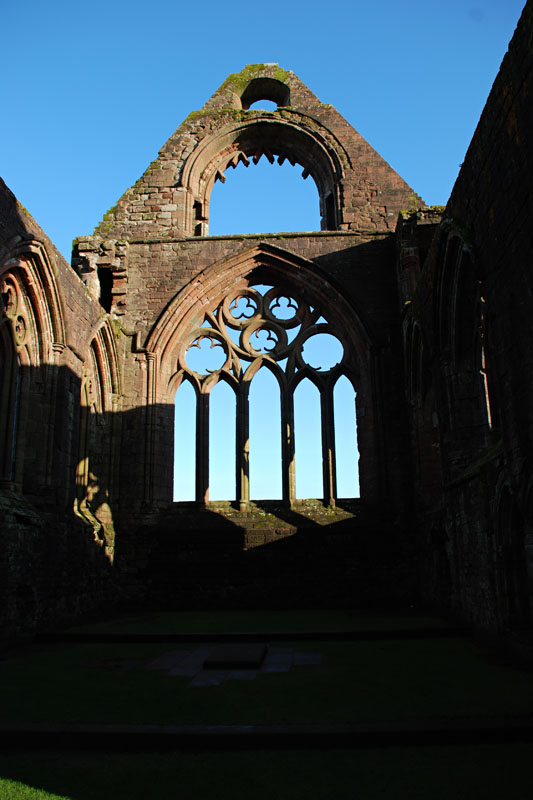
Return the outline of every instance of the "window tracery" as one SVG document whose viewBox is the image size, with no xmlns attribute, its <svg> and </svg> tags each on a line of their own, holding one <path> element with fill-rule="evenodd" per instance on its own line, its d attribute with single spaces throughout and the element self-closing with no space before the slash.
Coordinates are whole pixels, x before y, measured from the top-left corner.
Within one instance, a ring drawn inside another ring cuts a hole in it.
<svg viewBox="0 0 533 800">
<path fill-rule="evenodd" d="M 323 497 L 326 504 L 335 504 L 336 494 L 335 439 L 333 389 L 339 377 L 344 375 L 351 379 L 347 365 L 347 352 L 342 333 L 320 310 L 291 287 L 281 284 L 250 283 L 246 280 L 235 286 L 211 309 L 179 336 L 180 343 L 177 353 L 177 384 L 186 379 L 194 386 L 197 397 L 196 424 L 196 500 L 205 503 L 209 498 L 209 394 L 220 380 L 227 382 L 236 393 L 236 496 L 242 505 L 249 501 L 249 417 L 248 400 L 251 381 L 260 369 L 265 367 L 273 373 L 279 383 L 281 412 L 282 498 L 292 503 L 296 496 L 294 421 L 294 391 L 304 378 L 309 378 L 320 393 Z"/>
<path fill-rule="evenodd" d="M 212 384 L 222 377 L 234 385 L 238 384 L 248 372 L 253 373 L 258 362 L 267 363 L 279 380 L 293 383 L 302 370 L 310 372 L 319 388 L 340 374 L 344 353 L 344 348 L 336 333 L 318 310 L 283 287 L 257 285 L 242 288 L 228 293 L 214 311 L 206 312 L 204 323 L 192 330 L 180 349 L 177 366 L 193 383 L 200 392 L 208 391 Z M 209 343 L 208 350 L 220 349 L 217 354 L 206 356 L 204 341 Z M 200 350 L 201 356 L 195 358 L 194 349 Z"/>
</svg>

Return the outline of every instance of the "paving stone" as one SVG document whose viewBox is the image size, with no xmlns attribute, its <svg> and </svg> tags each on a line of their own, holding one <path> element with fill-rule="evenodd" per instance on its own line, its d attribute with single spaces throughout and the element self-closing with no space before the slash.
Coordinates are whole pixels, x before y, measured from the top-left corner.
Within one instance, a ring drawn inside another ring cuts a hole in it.
<svg viewBox="0 0 533 800">
<path fill-rule="evenodd" d="M 293 650 L 289 648 L 276 648 L 274 647 L 269 649 L 269 651 L 264 660 L 261 669 L 262 672 L 286 672 L 290 671 L 293 661 Z"/>
<path fill-rule="evenodd" d="M 193 678 L 189 684 L 189 687 L 196 687 L 217 686 L 226 679 L 226 671 L 222 670 L 200 670 Z"/>
<path fill-rule="evenodd" d="M 212 650 L 212 646 L 207 646 L 205 647 L 199 648 L 194 651 L 190 652 L 173 668 L 169 670 L 169 675 L 186 677 L 193 676 L 200 672 L 203 668 L 204 660 L 208 657 Z"/>
<path fill-rule="evenodd" d="M 264 659 L 268 649 L 266 644 L 262 643 L 241 643 L 237 644 L 225 644 L 215 647 L 209 655 L 204 660 L 204 669 L 216 669 L 247 668 L 251 669 L 260 667 Z"/>
</svg>

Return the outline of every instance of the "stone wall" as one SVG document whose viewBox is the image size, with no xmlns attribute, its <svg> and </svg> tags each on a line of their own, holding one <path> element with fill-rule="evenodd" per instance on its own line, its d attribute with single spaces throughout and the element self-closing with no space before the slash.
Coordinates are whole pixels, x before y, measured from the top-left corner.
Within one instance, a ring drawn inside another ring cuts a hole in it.
<svg viewBox="0 0 533 800">
<path fill-rule="evenodd" d="M 86 487 L 80 483 L 80 464 L 84 462 L 81 432 L 84 413 L 80 399 L 91 369 L 90 358 L 91 340 L 98 337 L 103 322 L 101 305 L 89 296 L 85 286 L 3 182 L 0 186 L 0 369 L 1 373 L 0 394 L 0 614 L 2 635 L 12 636 L 76 616 L 80 612 L 100 605 L 111 593 L 110 564 L 102 542 L 96 542 L 92 522 L 81 514 L 77 520 L 72 505 L 83 501 Z"/>
<path fill-rule="evenodd" d="M 533 369 L 532 337 L 531 222 L 533 210 L 532 90 L 533 72 L 533 4 L 528 2 L 497 77 L 425 263 L 404 318 L 413 450 L 416 464 L 416 489 L 421 533 L 422 573 L 427 575 L 425 595 L 488 629 L 516 629 L 529 624 L 533 597 L 532 530 L 531 525 Z"/>
<path fill-rule="evenodd" d="M 420 198 L 343 118 L 333 107 L 321 103 L 292 72 L 280 69 L 277 64 L 248 65 L 242 72 L 231 75 L 200 111 L 192 112 L 165 144 L 143 175 L 106 214 L 95 233 L 104 238 L 134 238 L 161 236 L 188 236 L 208 234 L 210 192 L 215 180 L 225 181 L 224 170 L 267 157 L 270 162 L 288 160 L 304 167 L 303 175 L 315 179 L 320 197 L 323 230 L 372 230 L 393 229 L 399 209 L 420 204 Z M 277 111 L 249 110 L 251 97 L 258 99 L 270 99 L 278 103 Z"/>
</svg>

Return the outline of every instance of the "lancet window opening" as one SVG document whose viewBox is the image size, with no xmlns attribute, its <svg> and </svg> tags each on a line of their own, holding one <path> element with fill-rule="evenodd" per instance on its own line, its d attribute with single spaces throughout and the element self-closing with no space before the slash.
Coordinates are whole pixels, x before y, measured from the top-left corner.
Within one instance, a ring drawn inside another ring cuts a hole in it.
<svg viewBox="0 0 533 800">
<path fill-rule="evenodd" d="M 281 431 L 282 499 L 291 503 L 296 500 L 294 393 L 301 381 L 307 378 L 316 386 L 320 397 L 321 442 L 323 499 L 326 504 L 333 505 L 337 497 L 335 442 L 334 391 L 338 379 L 344 375 L 354 385 L 347 363 L 347 350 L 342 330 L 324 317 L 320 309 L 312 305 L 289 286 L 267 284 L 245 280 L 231 289 L 216 306 L 196 320 L 196 325 L 180 335 L 174 386 L 186 381 L 194 387 L 196 398 L 196 502 L 209 502 L 209 467 L 210 393 L 220 381 L 226 381 L 236 395 L 235 440 L 236 500 L 245 505 L 250 499 L 250 433 L 249 394 L 253 379 L 261 369 L 268 369 L 278 381 L 281 413 Z M 357 447 L 353 453 L 354 475 L 357 470 Z"/>
</svg>

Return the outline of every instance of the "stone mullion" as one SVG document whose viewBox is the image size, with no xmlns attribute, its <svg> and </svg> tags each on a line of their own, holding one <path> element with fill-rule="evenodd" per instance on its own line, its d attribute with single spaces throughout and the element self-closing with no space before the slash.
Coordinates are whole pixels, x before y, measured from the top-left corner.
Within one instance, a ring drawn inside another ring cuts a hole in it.
<svg viewBox="0 0 533 800">
<path fill-rule="evenodd" d="M 245 507 L 250 498 L 249 491 L 249 396 L 247 384 L 241 384 L 237 396 L 236 435 L 236 487 L 237 499 L 241 506 Z"/>
<path fill-rule="evenodd" d="M 196 502 L 206 504 L 209 500 L 209 397 L 209 393 L 200 393 L 197 397 L 196 436 Z"/>
<path fill-rule="evenodd" d="M 286 387 L 282 390 L 281 399 L 281 417 L 282 439 L 282 488 L 283 500 L 287 501 L 292 504 L 296 497 L 295 450 L 294 425 L 294 396 L 292 390 Z"/>
<path fill-rule="evenodd" d="M 336 486 L 335 432 L 334 423 L 333 387 L 327 386 L 322 389 L 321 394 L 321 421 L 322 443 L 323 488 L 324 502 L 328 505 L 335 505 L 337 491 Z"/>
</svg>

